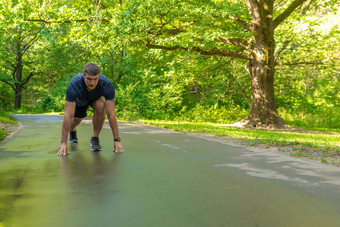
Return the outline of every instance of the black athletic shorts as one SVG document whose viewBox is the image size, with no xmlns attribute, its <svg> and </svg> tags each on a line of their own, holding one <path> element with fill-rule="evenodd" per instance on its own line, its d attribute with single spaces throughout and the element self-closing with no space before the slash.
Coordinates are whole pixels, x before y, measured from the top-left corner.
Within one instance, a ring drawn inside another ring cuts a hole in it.
<svg viewBox="0 0 340 227">
<path fill-rule="evenodd" d="M 95 111 L 93 104 L 93 103 L 98 100 L 101 99 L 105 100 L 106 99 L 102 96 L 95 100 L 91 100 L 87 101 L 83 100 L 81 102 L 77 100 L 76 105 L 76 107 L 74 117 L 79 118 L 85 118 L 87 115 L 87 110 L 90 105 Z"/>
<path fill-rule="evenodd" d="M 79 118 L 85 118 L 87 115 L 87 110 L 90 105 L 93 109 L 92 102 L 91 104 L 89 103 L 88 105 L 84 106 L 76 106 L 74 117 Z"/>
</svg>

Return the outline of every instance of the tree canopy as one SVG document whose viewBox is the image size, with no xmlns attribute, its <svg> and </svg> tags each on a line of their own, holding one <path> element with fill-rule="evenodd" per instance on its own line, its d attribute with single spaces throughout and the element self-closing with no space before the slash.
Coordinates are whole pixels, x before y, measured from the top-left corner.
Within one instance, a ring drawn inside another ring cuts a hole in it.
<svg viewBox="0 0 340 227">
<path fill-rule="evenodd" d="M 64 93 L 68 82 L 72 75 L 80 72 L 84 64 L 91 61 L 99 63 L 103 73 L 113 81 L 120 95 L 117 99 L 117 107 L 121 116 L 133 118 L 180 118 L 185 120 L 234 121 L 245 119 L 248 124 L 255 127 L 266 126 L 280 127 L 284 125 L 283 119 L 290 120 L 289 116 L 302 112 L 302 116 L 315 113 L 322 115 L 336 113 L 339 107 L 339 23 L 338 1 L 291 0 L 287 1 L 261 0 L 236 1 L 232 0 L 177 1 L 163 0 L 100 1 L 96 0 L 72 1 L 49 1 L 29 0 L 1 1 L 0 15 L 1 49 L 0 69 L 1 91 L 0 97 L 4 97 L 3 108 L 9 107 L 7 86 L 13 88 L 14 97 L 24 94 L 41 108 L 48 110 L 62 110 Z M 19 51 L 22 65 L 17 65 Z M 17 70 L 22 66 L 22 74 Z"/>
</svg>

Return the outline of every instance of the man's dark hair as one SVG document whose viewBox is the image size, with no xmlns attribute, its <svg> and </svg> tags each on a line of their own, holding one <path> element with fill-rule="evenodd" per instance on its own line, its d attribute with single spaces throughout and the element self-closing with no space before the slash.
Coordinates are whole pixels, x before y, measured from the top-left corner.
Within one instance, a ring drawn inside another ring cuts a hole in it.
<svg viewBox="0 0 340 227">
<path fill-rule="evenodd" d="M 94 75 L 96 75 L 100 73 L 100 69 L 99 66 L 93 63 L 89 63 L 85 65 L 84 68 L 83 74 L 85 75 L 85 74 L 93 76 Z"/>
</svg>

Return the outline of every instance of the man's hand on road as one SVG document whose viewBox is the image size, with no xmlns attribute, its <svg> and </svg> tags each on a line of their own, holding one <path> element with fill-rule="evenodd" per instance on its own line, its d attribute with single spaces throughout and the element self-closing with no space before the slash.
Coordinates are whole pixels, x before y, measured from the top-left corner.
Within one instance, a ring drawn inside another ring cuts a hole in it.
<svg viewBox="0 0 340 227">
<path fill-rule="evenodd" d="M 62 155 L 63 152 L 65 154 L 63 155 L 68 155 L 69 153 L 67 150 L 67 143 L 61 143 L 59 147 L 59 151 L 58 151 L 57 155 Z"/>
<path fill-rule="evenodd" d="M 119 141 L 115 141 L 114 144 L 114 148 L 113 152 L 117 153 L 119 148 L 120 152 L 124 152 L 124 150 L 121 142 Z"/>
</svg>

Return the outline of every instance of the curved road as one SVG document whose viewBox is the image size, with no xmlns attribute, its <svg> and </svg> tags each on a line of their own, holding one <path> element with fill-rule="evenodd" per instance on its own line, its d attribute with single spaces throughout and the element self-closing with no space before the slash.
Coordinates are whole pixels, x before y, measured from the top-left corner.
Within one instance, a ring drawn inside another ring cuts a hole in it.
<svg viewBox="0 0 340 227">
<path fill-rule="evenodd" d="M 22 125 L 20 130 L 0 145 L 0 226 L 50 226 L 82 226 L 276 226 L 340 226 L 340 168 L 307 160 L 302 160 L 279 153 L 236 146 L 195 137 L 164 129 L 144 125 L 119 122 L 120 132 L 126 153 L 120 154 L 112 154 L 113 144 L 111 130 L 106 122 L 100 137 L 102 151 L 98 153 L 91 152 L 89 144 L 92 131 L 91 124 L 81 124 L 78 129 L 79 144 L 75 147 L 69 147 L 71 155 L 64 157 L 55 156 L 59 145 L 62 116 L 26 115 L 15 115 Z"/>
</svg>

